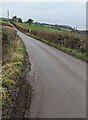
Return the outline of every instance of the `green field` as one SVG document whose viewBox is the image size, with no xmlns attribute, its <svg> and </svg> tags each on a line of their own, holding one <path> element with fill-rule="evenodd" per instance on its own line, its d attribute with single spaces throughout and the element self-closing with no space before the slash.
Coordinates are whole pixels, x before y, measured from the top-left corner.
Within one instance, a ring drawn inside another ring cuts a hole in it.
<svg viewBox="0 0 88 120">
<path fill-rule="evenodd" d="M 22 27 L 26 28 L 30 30 L 46 30 L 56 32 L 54 31 L 59 31 L 60 32 L 65 30 L 58 30 L 53 28 L 47 27 L 49 26 L 37 25 L 31 24 L 31 25 L 24 23 L 18 23 L 17 21 L 17 25 L 21 26 Z"/>
</svg>

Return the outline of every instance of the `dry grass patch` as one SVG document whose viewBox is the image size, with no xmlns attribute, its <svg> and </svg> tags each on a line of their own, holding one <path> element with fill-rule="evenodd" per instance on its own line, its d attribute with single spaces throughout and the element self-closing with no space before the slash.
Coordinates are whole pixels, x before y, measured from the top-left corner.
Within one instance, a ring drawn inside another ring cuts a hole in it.
<svg viewBox="0 0 88 120">
<path fill-rule="evenodd" d="M 2 98 L 2 104 L 6 102 L 8 97 L 7 97 L 9 94 L 9 90 L 11 91 L 15 86 L 16 88 L 16 85 L 19 79 L 22 75 L 24 66 L 24 62 L 25 50 L 24 46 L 21 40 L 14 29 L 13 28 L 3 27 L 2 32 L 2 48 L 3 52 L 1 53 L 3 54 L 2 57 L 2 80 L 0 80 L 1 87 L 0 88 L 1 88 L 0 91 L 1 95 L 0 95 Z"/>
</svg>

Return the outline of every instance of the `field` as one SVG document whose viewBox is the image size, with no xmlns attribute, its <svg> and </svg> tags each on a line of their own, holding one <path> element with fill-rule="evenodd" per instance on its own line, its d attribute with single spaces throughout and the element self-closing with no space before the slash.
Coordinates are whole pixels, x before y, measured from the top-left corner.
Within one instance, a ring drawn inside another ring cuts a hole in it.
<svg viewBox="0 0 88 120">
<path fill-rule="evenodd" d="M 36 25 L 32 24 L 30 25 L 25 23 L 21 23 L 17 22 L 17 26 L 18 25 L 22 27 L 26 28 L 30 30 L 45 30 L 54 32 L 58 31 L 56 32 L 66 31 L 68 30 L 62 29 L 64 30 L 60 30 L 53 28 L 51 28 L 47 26 L 41 25 Z"/>
</svg>

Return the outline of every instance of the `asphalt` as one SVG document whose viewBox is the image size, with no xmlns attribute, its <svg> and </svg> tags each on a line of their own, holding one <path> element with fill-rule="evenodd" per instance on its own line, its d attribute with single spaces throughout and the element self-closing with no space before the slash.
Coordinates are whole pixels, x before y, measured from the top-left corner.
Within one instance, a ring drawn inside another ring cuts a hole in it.
<svg viewBox="0 0 88 120">
<path fill-rule="evenodd" d="M 33 74 L 34 78 L 34 94 L 30 109 L 30 116 L 28 113 L 27 117 L 30 118 L 85 118 L 86 116 L 86 63 L 61 51 L 54 48 L 35 39 L 25 35 L 22 33 L 18 31 L 18 33 L 24 43 L 26 48 L 32 64 L 32 68 L 31 73 Z"/>
</svg>

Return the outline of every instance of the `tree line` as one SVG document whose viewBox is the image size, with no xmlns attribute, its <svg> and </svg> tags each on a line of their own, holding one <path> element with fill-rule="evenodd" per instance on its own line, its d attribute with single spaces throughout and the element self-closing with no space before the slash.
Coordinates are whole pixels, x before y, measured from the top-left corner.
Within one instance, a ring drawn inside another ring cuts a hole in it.
<svg viewBox="0 0 88 120">
<path fill-rule="evenodd" d="M 17 16 L 13 16 L 11 20 L 15 22 L 19 22 L 22 23 L 23 22 L 22 18 L 18 18 Z M 30 24 L 34 23 L 34 20 L 30 18 L 26 21 L 24 22 Z"/>
</svg>

